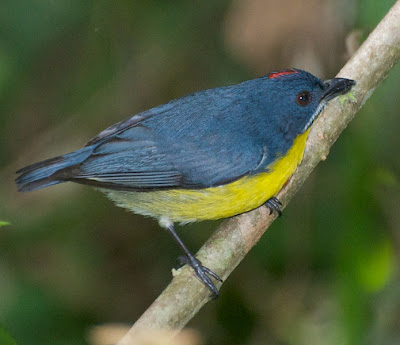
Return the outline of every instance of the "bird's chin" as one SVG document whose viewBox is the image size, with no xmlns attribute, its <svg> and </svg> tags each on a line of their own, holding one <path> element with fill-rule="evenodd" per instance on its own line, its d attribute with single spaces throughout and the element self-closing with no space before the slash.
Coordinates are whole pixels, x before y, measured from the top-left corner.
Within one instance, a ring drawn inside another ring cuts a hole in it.
<svg viewBox="0 0 400 345">
<path fill-rule="evenodd" d="M 328 102 L 324 100 L 321 101 L 321 102 L 314 113 L 309 120 L 303 129 L 302 133 L 306 132 L 311 126 L 314 122 L 315 120 L 320 114 L 324 109 Z"/>
</svg>

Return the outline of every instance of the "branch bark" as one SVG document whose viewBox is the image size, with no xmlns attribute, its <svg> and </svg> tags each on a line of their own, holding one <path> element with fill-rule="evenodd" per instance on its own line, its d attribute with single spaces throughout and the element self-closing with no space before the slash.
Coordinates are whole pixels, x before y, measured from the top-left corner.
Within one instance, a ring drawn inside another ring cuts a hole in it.
<svg viewBox="0 0 400 345">
<path fill-rule="evenodd" d="M 291 179 L 289 184 L 279 193 L 278 197 L 285 207 L 315 167 L 320 161 L 326 159 L 330 148 L 357 112 L 371 95 L 375 89 L 384 79 L 400 58 L 400 0 L 398 0 L 368 38 L 338 74 L 338 76 L 356 80 L 358 84 L 353 88 L 354 100 L 341 105 L 337 99 L 331 102 L 320 116 L 313 126 L 309 136 L 303 161 Z M 116 345 L 129 345 L 134 343 L 135 333 L 151 329 L 168 329 L 177 332 L 209 301 L 209 292 L 187 266 L 175 272 L 173 280 L 163 292 L 137 321 L 126 335 Z M 225 280 L 241 261 L 259 239 L 276 217 L 275 215 L 269 216 L 265 206 L 225 221 L 199 251 L 197 256 L 205 266 L 209 268 Z"/>
</svg>

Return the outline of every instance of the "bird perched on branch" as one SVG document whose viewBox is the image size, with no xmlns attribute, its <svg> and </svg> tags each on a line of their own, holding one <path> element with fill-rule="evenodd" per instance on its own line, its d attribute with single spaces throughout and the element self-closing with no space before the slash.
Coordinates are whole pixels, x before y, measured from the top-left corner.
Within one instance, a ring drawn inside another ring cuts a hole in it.
<svg viewBox="0 0 400 345">
<path fill-rule="evenodd" d="M 68 181 L 89 185 L 101 190 L 118 205 L 139 214 L 154 217 L 173 237 L 185 253 L 183 262 L 189 264 L 215 297 L 219 292 L 211 278 L 221 280 L 216 274 L 201 264 L 187 248 L 174 230 L 173 222 L 187 223 L 204 220 L 225 218 L 246 212 L 265 204 L 270 210 L 281 214 L 280 203 L 275 196 L 301 163 L 310 127 L 330 99 L 348 92 L 355 83 L 352 79 L 336 78 L 324 82 L 307 72 L 295 68 L 274 73 L 235 85 L 206 90 L 194 93 L 135 115 L 106 129 L 88 142 L 85 147 L 71 153 L 49 159 L 26 167 L 18 171 L 16 182 L 20 191 L 30 191 Z"/>
</svg>

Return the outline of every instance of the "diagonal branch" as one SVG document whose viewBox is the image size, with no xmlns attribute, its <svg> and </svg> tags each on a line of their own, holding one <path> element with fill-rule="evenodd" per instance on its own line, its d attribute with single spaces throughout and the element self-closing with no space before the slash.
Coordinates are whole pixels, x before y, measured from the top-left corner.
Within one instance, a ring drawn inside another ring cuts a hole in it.
<svg viewBox="0 0 400 345">
<path fill-rule="evenodd" d="M 305 155 L 302 163 L 291 179 L 289 184 L 279 193 L 278 197 L 285 207 L 318 163 L 326 158 L 330 148 L 357 112 L 371 95 L 375 89 L 384 79 L 400 58 L 400 0 L 398 0 L 392 8 L 359 49 L 338 74 L 338 76 L 356 80 L 357 84 L 352 90 L 356 100 L 348 101 L 341 105 L 339 100 L 332 101 L 314 124 L 307 142 Z M 126 335 L 116 345 L 128 345 L 133 344 L 135 333 L 141 330 L 152 329 L 170 329 L 178 332 L 209 300 L 209 292 L 204 286 L 193 274 L 189 268 L 185 267 L 178 271 L 170 284 L 137 321 Z M 196 255 L 202 263 L 225 280 L 259 239 L 276 217 L 275 215 L 269 216 L 265 206 L 225 221 L 205 244 Z"/>
</svg>

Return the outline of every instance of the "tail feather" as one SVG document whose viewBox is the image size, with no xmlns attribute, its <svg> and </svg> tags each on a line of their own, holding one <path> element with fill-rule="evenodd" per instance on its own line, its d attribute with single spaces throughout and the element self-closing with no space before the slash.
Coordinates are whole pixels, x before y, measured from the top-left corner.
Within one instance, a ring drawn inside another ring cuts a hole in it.
<svg viewBox="0 0 400 345">
<path fill-rule="evenodd" d="M 23 168 L 17 171 L 18 176 L 15 180 L 19 191 L 25 192 L 26 191 L 30 191 L 42 188 L 67 181 L 68 179 L 68 168 L 81 163 L 89 157 L 93 150 L 94 146 L 90 146 L 65 155 L 52 158 L 39 162 Z"/>
</svg>

